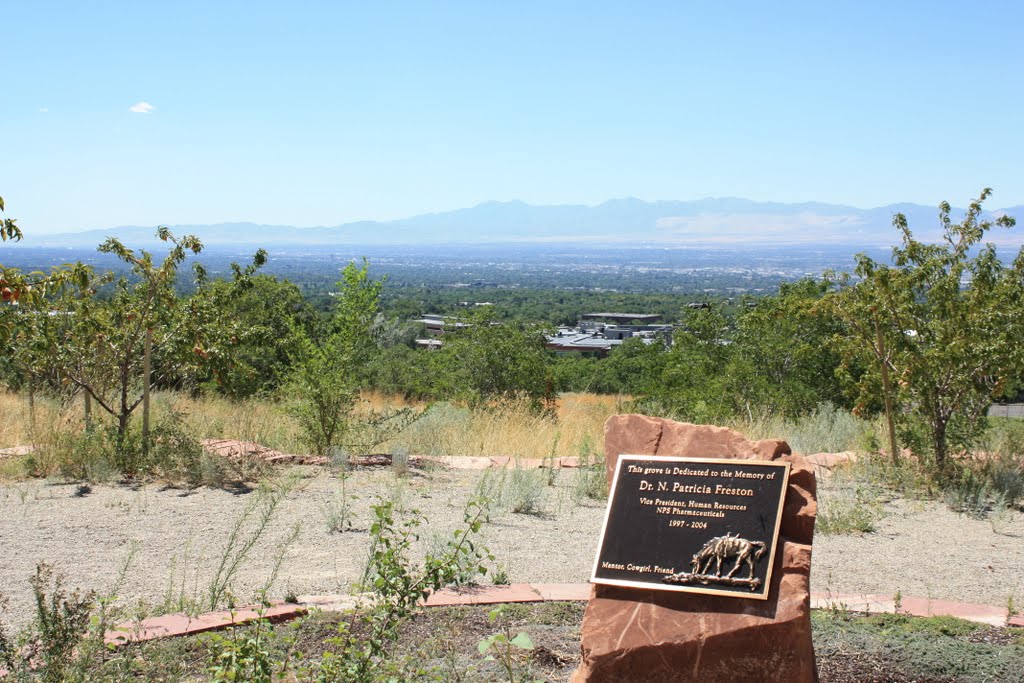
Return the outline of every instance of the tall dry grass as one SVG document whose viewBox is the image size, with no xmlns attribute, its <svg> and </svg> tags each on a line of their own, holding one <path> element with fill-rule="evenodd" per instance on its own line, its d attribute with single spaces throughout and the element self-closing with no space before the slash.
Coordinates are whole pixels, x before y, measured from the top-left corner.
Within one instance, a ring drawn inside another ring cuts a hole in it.
<svg viewBox="0 0 1024 683">
<path fill-rule="evenodd" d="M 621 402 L 616 397 L 581 394 L 563 394 L 558 402 L 554 417 L 529 411 L 517 406 L 500 407 L 476 411 L 446 403 L 435 404 L 422 419 L 390 442 L 387 446 L 402 445 L 412 453 L 431 455 L 473 455 L 533 458 L 591 455 L 603 452 L 603 426 L 606 419 L 622 409 Z"/>
<path fill-rule="evenodd" d="M 603 451 L 603 424 L 610 415 L 626 411 L 628 397 L 566 393 L 557 402 L 555 418 L 514 405 L 474 411 L 445 401 L 431 405 L 422 419 L 380 447 L 386 451 L 404 449 L 410 454 L 444 455 L 501 456 L 532 458 L 589 454 L 593 456 Z M 228 438 L 256 442 L 284 452 L 301 453 L 305 450 L 297 422 L 288 413 L 287 399 L 262 398 L 238 401 L 212 396 L 194 398 L 182 393 L 163 392 L 153 395 L 153 424 L 168 420 L 181 423 L 196 438 Z M 795 450 L 805 453 L 862 450 L 880 435 L 880 425 L 856 418 L 829 405 L 822 405 L 814 414 L 795 420 L 776 415 L 755 413 L 727 424 L 752 439 L 777 438 L 786 439 Z M 26 397 L 0 391 L 0 448 L 33 443 Z M 36 401 L 36 442 L 55 430 L 66 430 L 82 423 L 81 400 L 65 408 L 53 401 L 42 398 Z M 356 415 L 396 408 L 426 409 L 428 404 L 366 391 L 356 407 Z"/>
<path fill-rule="evenodd" d="M 55 429 L 65 426 L 81 423 L 81 410 L 79 406 L 63 407 L 57 402 L 44 396 L 36 396 L 33 408 L 26 396 L 0 389 L 0 448 L 30 445 L 49 434 Z"/>
<path fill-rule="evenodd" d="M 604 420 L 622 409 L 623 401 L 620 397 L 583 394 L 564 394 L 558 401 L 554 417 L 534 413 L 517 406 L 475 411 L 444 402 L 433 404 L 423 418 L 382 446 L 382 450 L 406 449 L 410 454 L 490 456 L 494 455 L 535 458 L 596 454 L 601 451 Z M 295 453 L 304 452 L 299 426 L 289 414 L 286 401 L 267 398 L 237 401 L 211 396 L 194 398 L 184 394 L 162 392 L 154 394 L 152 420 L 154 424 L 168 420 L 179 423 L 197 438 L 228 438 L 256 442 L 281 451 Z M 0 448 L 33 443 L 28 416 L 28 403 L 24 396 L 0 392 Z M 53 401 L 36 400 L 36 435 L 41 438 L 43 431 L 65 430 L 83 422 L 80 401 L 64 409 Z M 367 391 L 357 406 L 357 415 L 386 409 L 409 407 L 424 410 L 428 405 Z M 106 419 L 95 411 L 97 421 Z"/>
</svg>

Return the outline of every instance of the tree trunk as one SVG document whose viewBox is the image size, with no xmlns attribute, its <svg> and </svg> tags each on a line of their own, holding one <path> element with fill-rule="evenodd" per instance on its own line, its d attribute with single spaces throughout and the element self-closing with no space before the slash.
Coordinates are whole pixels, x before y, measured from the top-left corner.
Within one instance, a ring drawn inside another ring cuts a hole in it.
<svg viewBox="0 0 1024 683">
<path fill-rule="evenodd" d="M 143 411 L 142 420 L 142 449 L 144 454 L 148 454 L 149 448 L 150 414 L 150 394 L 151 372 L 152 338 L 152 328 L 147 328 L 145 337 L 144 356 L 143 383 L 143 403 L 142 407 Z"/>
<path fill-rule="evenodd" d="M 948 422 L 948 418 L 942 417 L 937 408 L 932 430 L 932 435 L 935 464 L 940 478 L 945 478 L 946 467 L 947 463 L 947 451 L 946 434 Z"/>
<path fill-rule="evenodd" d="M 881 373 L 883 384 L 883 393 L 889 441 L 890 455 L 894 466 L 898 467 L 900 463 L 898 448 L 895 432 L 892 399 L 892 389 L 886 357 L 884 341 L 878 321 L 876 316 L 874 320 L 877 345 L 881 363 Z"/>
<path fill-rule="evenodd" d="M 91 431 L 92 425 L 92 411 L 91 396 L 88 390 L 83 390 L 84 400 L 84 415 L 85 427 L 87 431 Z"/>
<path fill-rule="evenodd" d="M 35 398 L 35 381 L 34 376 L 30 374 L 29 376 L 28 389 L 29 411 L 29 430 L 30 438 L 33 444 L 35 443 L 35 427 L 36 423 Z"/>
</svg>

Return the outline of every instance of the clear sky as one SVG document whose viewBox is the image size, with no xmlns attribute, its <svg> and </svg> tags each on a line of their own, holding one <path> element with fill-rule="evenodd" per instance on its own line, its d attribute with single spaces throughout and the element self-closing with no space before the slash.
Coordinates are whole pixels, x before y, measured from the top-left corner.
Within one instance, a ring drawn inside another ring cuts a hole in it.
<svg viewBox="0 0 1024 683">
<path fill-rule="evenodd" d="M 249 221 L 307 226 L 399 217 L 513 198 L 535 203 L 593 203 L 628 195 L 650 200 L 732 196 L 787 202 L 813 200 L 869 207 L 905 201 L 934 205 L 945 198 L 961 206 L 985 185 L 995 188 L 991 208 L 1024 203 L 1024 40 L 1024 2 L 593 2 L 273 2 L 63 2 L 0 0 L 0 195 L 27 234 L 116 226 Z"/>
</svg>

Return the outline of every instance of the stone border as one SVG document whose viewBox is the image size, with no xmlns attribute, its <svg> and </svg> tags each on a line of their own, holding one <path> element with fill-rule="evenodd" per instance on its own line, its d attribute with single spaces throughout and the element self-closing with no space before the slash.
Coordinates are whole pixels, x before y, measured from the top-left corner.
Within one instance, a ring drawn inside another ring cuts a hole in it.
<svg viewBox="0 0 1024 683">
<path fill-rule="evenodd" d="M 273 601 L 266 607 L 248 605 L 232 611 L 216 611 L 193 617 L 181 614 L 173 614 L 122 624 L 107 633 L 105 642 L 116 646 L 165 638 L 197 634 L 266 619 L 274 623 L 291 620 L 314 610 L 329 611 L 348 611 L 366 603 L 367 598 L 340 594 L 317 596 L 300 596 L 296 604 Z M 875 613 L 897 613 L 915 616 L 951 616 L 986 625 L 1024 627 L 1024 615 L 1007 616 L 1006 608 L 903 596 L 898 610 L 893 597 L 873 594 L 827 593 L 811 593 L 812 609 L 837 609 Z M 591 593 L 591 584 L 562 584 L 523 583 L 500 586 L 479 586 L 437 591 L 421 604 L 425 607 L 566 601 L 588 601 Z"/>
</svg>

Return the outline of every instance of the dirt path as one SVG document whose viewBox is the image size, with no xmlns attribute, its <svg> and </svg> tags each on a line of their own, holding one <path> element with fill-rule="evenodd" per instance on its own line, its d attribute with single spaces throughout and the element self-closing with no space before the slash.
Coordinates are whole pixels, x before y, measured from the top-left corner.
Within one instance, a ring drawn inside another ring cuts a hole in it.
<svg viewBox="0 0 1024 683">
<path fill-rule="evenodd" d="M 31 599 L 28 580 L 37 562 L 48 562 L 65 575 L 69 586 L 108 591 L 116 582 L 120 568 L 130 555 L 132 562 L 117 593 L 125 603 L 172 608 L 185 599 L 202 601 L 237 519 L 259 494 L 203 489 L 192 492 L 156 487 L 94 486 L 87 492 L 75 485 L 32 481 L 0 486 L 0 590 L 10 601 L 4 620 L 18 625 L 30 617 Z M 998 605 L 1024 605 L 1024 514 L 994 524 L 956 515 L 938 504 L 897 501 L 886 504 L 886 516 L 877 523 L 877 531 L 863 536 L 818 536 L 814 549 L 812 590 L 910 595 Z M 485 474 L 477 471 L 439 469 L 398 478 L 386 467 L 353 471 L 346 481 L 352 531 L 329 532 L 327 519 L 338 512 L 341 480 L 318 467 L 300 467 L 289 470 L 300 476 L 230 585 L 234 595 L 247 602 L 266 581 L 281 551 L 284 557 L 271 596 L 346 592 L 365 567 L 371 505 L 378 496 L 390 497 L 425 514 L 419 551 L 439 542 L 462 522 L 462 510 Z M 514 514 L 499 505 L 484 528 L 484 540 L 512 582 L 585 582 L 589 577 L 604 506 L 573 495 L 576 471 L 562 470 L 553 487 L 546 487 L 542 515 Z M 284 545 L 298 525 L 298 535 L 290 545 Z"/>
</svg>

